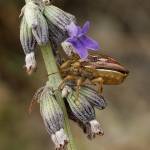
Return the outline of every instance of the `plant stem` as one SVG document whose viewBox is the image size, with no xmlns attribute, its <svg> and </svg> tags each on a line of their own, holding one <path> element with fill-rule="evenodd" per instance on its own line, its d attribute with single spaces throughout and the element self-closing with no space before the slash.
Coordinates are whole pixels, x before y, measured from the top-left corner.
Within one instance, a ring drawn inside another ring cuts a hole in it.
<svg viewBox="0 0 150 150">
<path fill-rule="evenodd" d="M 73 138 L 70 128 L 68 117 L 66 109 L 64 102 L 64 101 L 61 96 L 60 91 L 57 90 L 62 80 L 59 72 L 58 66 L 57 66 L 55 58 L 51 48 L 50 44 L 45 45 L 47 46 L 42 46 L 41 49 L 44 60 L 48 74 L 49 77 L 47 78 L 49 79 L 48 83 L 55 91 L 56 89 L 56 97 L 63 111 L 64 115 L 64 127 L 67 134 L 69 138 L 69 143 L 67 147 L 68 150 L 76 150 L 76 149 Z"/>
</svg>

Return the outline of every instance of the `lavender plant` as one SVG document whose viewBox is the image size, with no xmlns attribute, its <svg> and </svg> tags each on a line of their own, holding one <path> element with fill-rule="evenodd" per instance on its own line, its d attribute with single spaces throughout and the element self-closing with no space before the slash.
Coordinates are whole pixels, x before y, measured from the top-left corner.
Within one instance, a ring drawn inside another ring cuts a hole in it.
<svg viewBox="0 0 150 150">
<path fill-rule="evenodd" d="M 50 134 L 51 138 L 54 143 L 57 150 L 67 149 L 70 150 L 76 150 L 76 149 L 69 125 L 68 116 L 79 124 L 90 139 L 92 139 L 97 135 L 102 135 L 104 134 L 99 123 L 96 118 L 94 107 L 96 107 L 99 109 L 104 109 L 106 106 L 106 102 L 102 96 L 95 90 L 88 86 L 81 86 L 79 93 L 79 102 L 76 101 L 76 91 L 75 93 L 76 85 L 74 84 L 66 84 L 62 90 L 58 88 L 62 81 L 57 62 L 59 53 L 58 49 L 61 45 L 68 57 L 72 57 L 73 53 L 77 54 L 82 59 L 86 59 L 88 55 L 88 49 L 95 51 L 99 49 L 99 45 L 97 42 L 86 35 L 89 29 L 89 22 L 86 22 L 82 28 L 77 25 L 75 16 L 66 12 L 51 4 L 51 0 L 26 0 L 26 3 L 21 12 L 21 14 L 20 39 L 25 55 L 25 67 L 28 74 L 32 74 L 37 68 L 37 63 L 35 57 L 35 50 L 36 46 L 40 47 L 48 74 L 48 80 L 45 86 L 39 89 L 33 98 L 33 101 L 37 101 L 40 105 L 40 110 L 47 132 Z"/>
</svg>

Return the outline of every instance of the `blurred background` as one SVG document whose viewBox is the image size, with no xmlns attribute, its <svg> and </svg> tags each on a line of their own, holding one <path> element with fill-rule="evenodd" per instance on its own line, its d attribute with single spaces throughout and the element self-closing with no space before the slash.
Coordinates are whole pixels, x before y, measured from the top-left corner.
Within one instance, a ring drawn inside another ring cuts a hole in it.
<svg viewBox="0 0 150 150">
<path fill-rule="evenodd" d="M 71 122 L 71 128 L 79 150 L 145 150 L 150 148 L 150 102 L 149 98 L 150 84 L 150 18 L 150 0 L 90 0 L 55 0 L 54 4 L 67 11 L 74 14 L 78 18 L 78 22 L 82 25 L 87 20 L 91 20 L 90 36 L 100 42 L 102 49 L 102 53 L 112 56 L 118 60 L 130 70 L 130 75 L 122 85 L 116 86 L 105 86 L 104 93 L 109 105 L 104 111 L 97 111 L 97 118 L 101 123 L 106 135 L 99 137 L 92 141 L 88 141 L 87 139 L 80 129 L 75 123 Z M 46 73 L 40 51 L 37 51 L 38 69 L 36 73 L 31 76 L 27 76 L 23 68 L 24 62 L 24 54 L 19 41 L 19 27 L 20 21 L 18 17 L 24 4 L 24 0 L 0 0 L 0 150 L 53 150 L 53 146 L 47 132 L 46 132 L 39 113 L 39 106 L 36 105 L 32 114 L 33 115 L 28 115 L 27 110 L 31 99 L 35 91 L 44 84 L 47 78 Z"/>
</svg>

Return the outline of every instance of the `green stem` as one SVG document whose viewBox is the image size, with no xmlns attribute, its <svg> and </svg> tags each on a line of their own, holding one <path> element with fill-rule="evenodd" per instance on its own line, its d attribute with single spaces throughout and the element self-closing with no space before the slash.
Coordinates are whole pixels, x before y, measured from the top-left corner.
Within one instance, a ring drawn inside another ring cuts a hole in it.
<svg viewBox="0 0 150 150">
<path fill-rule="evenodd" d="M 51 87 L 58 92 L 56 92 L 56 97 L 59 102 L 64 114 L 64 127 L 67 134 L 69 138 L 69 143 L 67 149 L 70 150 L 76 150 L 76 149 L 73 138 L 70 128 L 68 117 L 65 105 L 63 100 L 60 95 L 61 95 L 59 91 L 57 90 L 62 80 L 60 75 L 59 70 L 57 66 L 56 61 L 51 48 L 50 44 L 49 44 L 45 46 L 40 47 L 42 48 L 41 49 L 44 60 L 46 67 L 49 77 L 48 76 L 49 81 L 48 82 Z"/>
</svg>

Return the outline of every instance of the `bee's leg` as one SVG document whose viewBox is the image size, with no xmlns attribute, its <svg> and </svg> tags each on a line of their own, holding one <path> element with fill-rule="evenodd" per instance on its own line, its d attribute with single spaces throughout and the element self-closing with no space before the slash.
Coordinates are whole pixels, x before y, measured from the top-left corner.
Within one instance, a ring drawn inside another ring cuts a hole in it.
<svg viewBox="0 0 150 150">
<path fill-rule="evenodd" d="M 72 80 L 72 81 L 77 79 L 75 76 L 69 75 L 67 76 L 66 76 L 60 84 L 58 88 L 59 89 L 63 89 L 65 82 L 70 81 L 68 80 Z"/>
<path fill-rule="evenodd" d="M 102 93 L 103 91 L 103 80 L 104 82 L 103 78 L 99 77 L 94 79 L 91 81 L 93 84 L 96 84 L 98 85 L 98 89 L 99 93 Z M 98 83 L 99 84 L 97 84 L 97 83 Z"/>
<path fill-rule="evenodd" d="M 67 61 L 62 64 L 61 63 L 60 69 L 64 69 L 68 67 L 70 67 L 71 63 L 71 62 L 72 61 L 68 60 Z"/>
<path fill-rule="evenodd" d="M 79 78 L 78 80 L 77 78 L 76 85 L 77 83 L 76 94 L 76 102 L 78 102 L 79 98 L 79 93 L 81 86 L 83 82 L 83 78 Z"/>
</svg>

